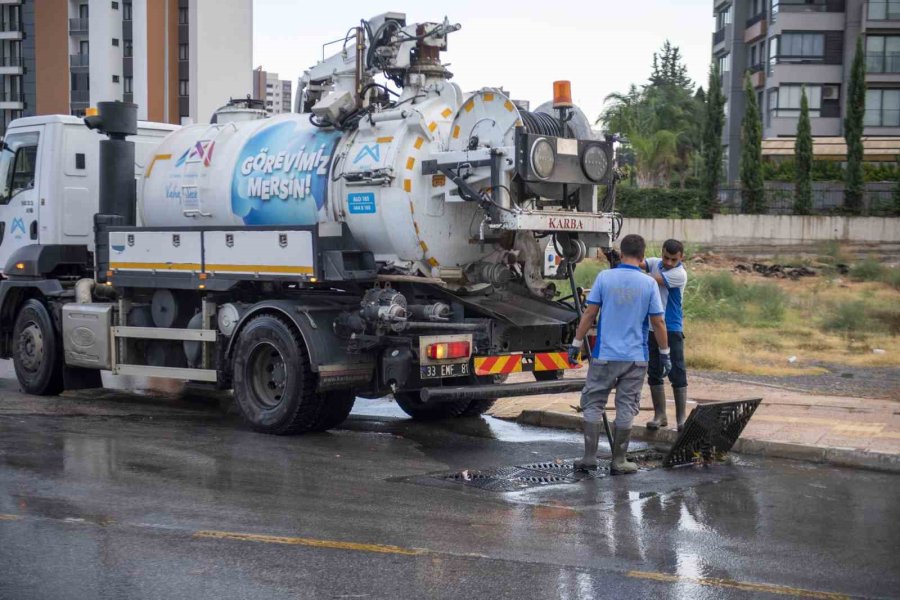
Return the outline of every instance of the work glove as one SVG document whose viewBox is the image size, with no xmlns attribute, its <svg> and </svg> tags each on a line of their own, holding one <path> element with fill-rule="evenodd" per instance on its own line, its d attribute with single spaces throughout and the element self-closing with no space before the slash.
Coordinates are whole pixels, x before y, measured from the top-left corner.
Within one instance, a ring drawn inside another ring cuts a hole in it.
<svg viewBox="0 0 900 600">
<path fill-rule="evenodd" d="M 665 379 L 672 370 L 672 363 L 670 354 L 668 348 L 665 354 L 660 351 L 660 371 L 659 379 Z"/>
<path fill-rule="evenodd" d="M 616 268 L 621 262 L 621 256 L 619 252 L 612 248 L 602 250 L 604 254 L 609 262 L 610 268 Z"/>
<path fill-rule="evenodd" d="M 583 341 L 580 344 L 576 345 L 577 340 L 573 340 L 573 344 L 569 346 L 568 351 L 568 359 L 570 364 L 575 365 L 580 364 L 582 355 Z"/>
</svg>

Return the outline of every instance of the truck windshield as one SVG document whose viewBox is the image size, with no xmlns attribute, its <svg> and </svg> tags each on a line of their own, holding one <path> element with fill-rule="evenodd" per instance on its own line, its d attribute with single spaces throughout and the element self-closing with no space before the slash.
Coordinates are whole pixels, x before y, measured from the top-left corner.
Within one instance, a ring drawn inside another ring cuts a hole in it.
<svg viewBox="0 0 900 600">
<path fill-rule="evenodd" d="M 0 146 L 0 204 L 7 204 L 18 192 L 33 187 L 34 183 L 39 135 L 36 131 L 27 133 L 11 134 L 6 137 Z"/>
</svg>

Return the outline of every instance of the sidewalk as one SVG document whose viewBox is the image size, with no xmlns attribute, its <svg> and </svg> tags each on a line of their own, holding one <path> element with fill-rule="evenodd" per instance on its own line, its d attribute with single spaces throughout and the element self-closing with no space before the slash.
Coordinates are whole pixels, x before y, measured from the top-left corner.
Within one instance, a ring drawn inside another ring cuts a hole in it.
<svg viewBox="0 0 900 600">
<path fill-rule="evenodd" d="M 741 383 L 725 383 L 693 375 L 690 379 L 688 412 L 699 403 L 762 397 L 762 402 L 734 448 L 734 452 L 811 461 L 850 467 L 867 468 L 900 473 L 900 401 L 817 395 L 770 386 Z M 491 412 L 493 416 L 539 426 L 580 429 L 581 417 L 573 407 L 579 404 L 579 394 L 566 394 L 499 399 Z M 642 396 L 640 414 L 636 417 L 633 432 L 634 439 L 672 443 L 675 439 L 675 411 L 670 389 L 667 385 L 667 408 L 669 428 L 655 432 L 645 429 L 645 423 L 654 416 L 648 388 L 645 384 Z M 510 378 L 510 382 L 531 380 L 530 374 L 521 373 Z M 612 421 L 615 413 L 611 396 L 607 417 Z M 577 377 L 577 372 L 567 375 Z"/>
</svg>

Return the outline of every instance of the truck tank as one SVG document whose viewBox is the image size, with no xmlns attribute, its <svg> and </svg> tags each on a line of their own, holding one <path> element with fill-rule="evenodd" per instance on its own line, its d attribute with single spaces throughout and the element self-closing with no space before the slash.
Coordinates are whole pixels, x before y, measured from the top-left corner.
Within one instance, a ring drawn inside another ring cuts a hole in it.
<svg viewBox="0 0 900 600">
<path fill-rule="evenodd" d="M 464 95 L 452 81 L 432 81 L 427 95 L 407 90 L 412 101 L 362 119 L 355 130 L 347 132 L 315 126 L 307 114 L 285 114 L 258 120 L 187 126 L 167 137 L 146 169 L 139 209 L 143 224 L 153 227 L 189 226 L 308 225 L 325 222 L 345 222 L 361 247 L 373 253 L 377 261 L 432 276 L 446 276 L 497 253 L 495 245 L 483 243 L 482 208 L 461 198 L 454 183 L 441 174 L 423 174 L 422 165 L 436 154 L 451 151 L 465 152 L 472 146 L 511 147 L 517 125 L 537 134 L 556 125 L 549 113 L 522 112 L 504 93 L 491 87 Z M 489 188 L 489 168 L 472 168 L 468 181 L 480 190 Z M 509 191 L 514 171 L 512 159 L 504 160 L 501 186 Z M 578 110 L 577 127 L 591 131 Z M 512 200 L 507 192 L 501 200 L 509 210 Z M 532 235 L 518 243 L 537 246 Z"/>
</svg>

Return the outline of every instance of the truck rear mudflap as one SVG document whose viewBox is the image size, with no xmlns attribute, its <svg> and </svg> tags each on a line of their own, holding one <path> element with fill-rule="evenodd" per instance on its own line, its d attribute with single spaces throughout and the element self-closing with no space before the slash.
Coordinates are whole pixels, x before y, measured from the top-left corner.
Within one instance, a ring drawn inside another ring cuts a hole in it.
<svg viewBox="0 0 900 600">
<path fill-rule="evenodd" d="M 473 385 L 449 387 L 428 387 L 420 389 L 420 398 L 423 402 L 431 404 L 461 400 L 475 400 L 487 398 L 497 398 L 578 392 L 582 390 L 585 384 L 585 378 L 552 381 L 479 385 Z"/>
</svg>

